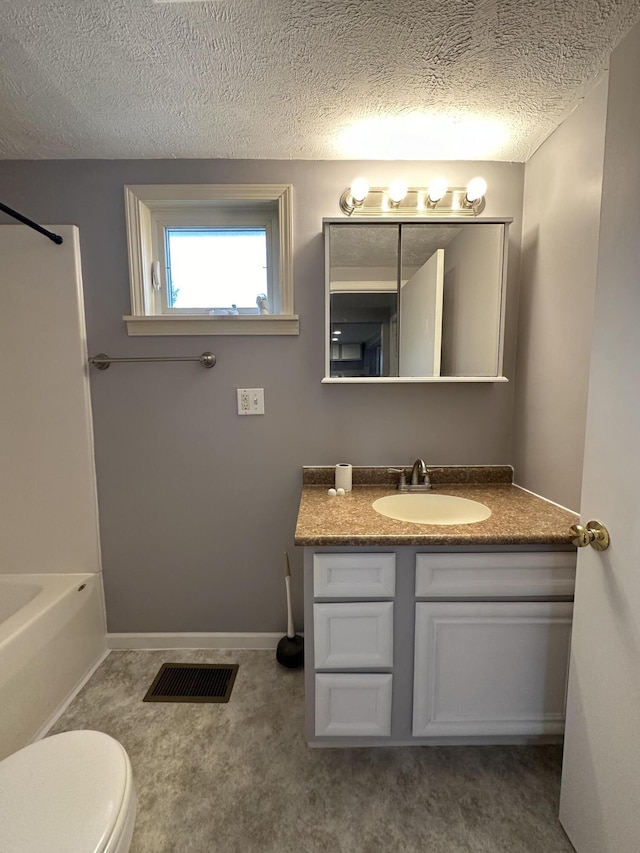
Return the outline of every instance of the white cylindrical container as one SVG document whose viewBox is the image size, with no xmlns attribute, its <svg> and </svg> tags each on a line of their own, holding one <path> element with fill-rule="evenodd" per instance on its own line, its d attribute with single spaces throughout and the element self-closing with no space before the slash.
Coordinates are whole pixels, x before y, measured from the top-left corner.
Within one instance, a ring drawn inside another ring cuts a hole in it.
<svg viewBox="0 0 640 853">
<path fill-rule="evenodd" d="M 335 470 L 335 488 L 343 488 L 346 492 L 352 490 L 352 465 L 347 463 L 337 463 Z"/>
</svg>

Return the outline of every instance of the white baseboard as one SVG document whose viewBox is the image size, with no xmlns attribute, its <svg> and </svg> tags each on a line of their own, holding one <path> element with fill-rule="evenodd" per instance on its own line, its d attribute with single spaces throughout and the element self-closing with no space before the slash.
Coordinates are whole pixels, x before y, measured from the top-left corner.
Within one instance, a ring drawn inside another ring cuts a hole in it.
<svg viewBox="0 0 640 853">
<path fill-rule="evenodd" d="M 108 633 L 107 638 L 107 645 L 110 650 L 162 650 L 185 649 L 275 649 L 283 633 L 227 633 L 185 632 L 183 633 Z"/>
</svg>

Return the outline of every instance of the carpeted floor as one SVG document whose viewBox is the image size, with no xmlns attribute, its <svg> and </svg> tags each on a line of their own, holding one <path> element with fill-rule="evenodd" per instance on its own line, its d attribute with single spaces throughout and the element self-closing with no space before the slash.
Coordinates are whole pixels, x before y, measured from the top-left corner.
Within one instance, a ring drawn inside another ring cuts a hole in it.
<svg viewBox="0 0 640 853">
<path fill-rule="evenodd" d="M 364 749 L 309 749 L 303 738 L 303 672 L 282 669 L 270 651 L 112 652 L 50 732 L 90 728 L 106 732 L 123 743 L 132 761 L 139 802 L 131 853 L 415 853 L 569 853 L 573 850 L 557 820 L 561 759 L 560 747 L 419 747 Z M 163 661 L 237 663 L 241 664 L 229 704 L 142 703 L 142 699 Z"/>
</svg>

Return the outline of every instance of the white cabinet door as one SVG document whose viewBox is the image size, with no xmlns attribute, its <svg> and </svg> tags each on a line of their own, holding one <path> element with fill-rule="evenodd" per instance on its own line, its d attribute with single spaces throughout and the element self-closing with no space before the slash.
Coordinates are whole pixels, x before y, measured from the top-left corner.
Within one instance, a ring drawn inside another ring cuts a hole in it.
<svg viewBox="0 0 640 853">
<path fill-rule="evenodd" d="M 393 602 L 354 602 L 352 603 L 323 603 L 314 605 L 314 664 L 316 669 L 357 669 L 365 667 L 386 668 L 393 666 Z"/>
<path fill-rule="evenodd" d="M 391 731 L 392 674 L 343 674 L 323 673 L 315 675 L 315 734 L 319 736 L 389 736 Z"/>
<path fill-rule="evenodd" d="M 426 602 L 416 604 L 414 677 L 413 736 L 480 736 L 561 734 L 564 726 L 566 684 L 573 604 L 561 602 Z"/>
</svg>

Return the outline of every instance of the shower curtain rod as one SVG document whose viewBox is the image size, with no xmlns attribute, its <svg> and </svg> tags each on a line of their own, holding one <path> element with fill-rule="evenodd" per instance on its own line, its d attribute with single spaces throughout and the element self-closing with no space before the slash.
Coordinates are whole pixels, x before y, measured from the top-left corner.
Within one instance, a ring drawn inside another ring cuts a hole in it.
<svg viewBox="0 0 640 853">
<path fill-rule="evenodd" d="M 11 208 L 0 202 L 0 209 L 7 214 L 44 235 L 57 244 L 63 244 L 63 239 L 61 236 L 49 231 Z"/>
</svg>

